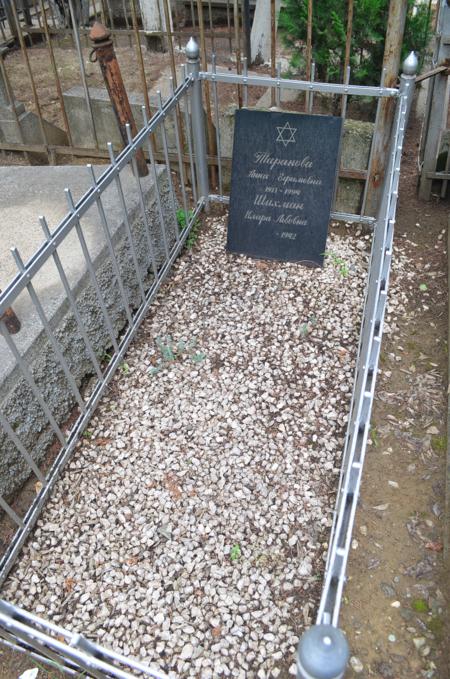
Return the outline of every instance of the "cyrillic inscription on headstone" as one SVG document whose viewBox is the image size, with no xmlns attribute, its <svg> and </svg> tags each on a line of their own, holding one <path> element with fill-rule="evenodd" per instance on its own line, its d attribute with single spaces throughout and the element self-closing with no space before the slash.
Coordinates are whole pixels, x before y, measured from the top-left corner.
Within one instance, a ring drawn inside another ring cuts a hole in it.
<svg viewBox="0 0 450 679">
<path fill-rule="evenodd" d="M 259 258 L 323 264 L 330 213 L 336 178 L 342 121 L 339 117 L 241 109 L 236 112 L 235 123 L 227 249 L 231 252 L 240 253 Z"/>
</svg>

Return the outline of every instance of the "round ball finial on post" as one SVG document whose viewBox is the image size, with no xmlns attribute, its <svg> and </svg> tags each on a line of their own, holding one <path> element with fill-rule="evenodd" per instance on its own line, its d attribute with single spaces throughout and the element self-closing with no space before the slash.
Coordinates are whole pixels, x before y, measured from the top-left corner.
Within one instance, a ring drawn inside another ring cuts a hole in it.
<svg viewBox="0 0 450 679">
<path fill-rule="evenodd" d="M 402 75 L 412 76 L 416 75 L 418 68 L 419 62 L 417 57 L 414 51 L 411 51 L 404 61 L 402 65 Z"/>
<path fill-rule="evenodd" d="M 191 37 L 188 42 L 185 49 L 185 52 L 187 59 L 192 60 L 197 60 L 199 57 L 200 52 L 198 43 L 196 41 L 193 37 Z"/>
<path fill-rule="evenodd" d="M 348 643 L 342 631 L 331 625 L 322 624 L 313 626 L 303 634 L 299 642 L 297 654 L 297 679 L 342 679 L 346 669 L 350 653 Z"/>
</svg>

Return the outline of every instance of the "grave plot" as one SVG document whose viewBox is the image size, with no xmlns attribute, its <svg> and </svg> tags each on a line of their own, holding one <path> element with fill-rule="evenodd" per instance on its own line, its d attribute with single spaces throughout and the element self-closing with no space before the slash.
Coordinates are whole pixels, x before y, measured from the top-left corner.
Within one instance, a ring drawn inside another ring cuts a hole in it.
<svg viewBox="0 0 450 679">
<path fill-rule="evenodd" d="M 301 631 L 312 621 L 320 590 L 352 386 L 367 270 L 370 240 L 350 229 L 329 235 L 324 268 L 310 268 L 294 263 L 263 262 L 225 253 L 226 218 L 209 218 L 197 244 L 182 256 L 164 287 L 56 487 L 2 592 L 6 599 L 114 649 L 184 677 L 279 677 L 295 673 L 295 648 Z"/>
</svg>

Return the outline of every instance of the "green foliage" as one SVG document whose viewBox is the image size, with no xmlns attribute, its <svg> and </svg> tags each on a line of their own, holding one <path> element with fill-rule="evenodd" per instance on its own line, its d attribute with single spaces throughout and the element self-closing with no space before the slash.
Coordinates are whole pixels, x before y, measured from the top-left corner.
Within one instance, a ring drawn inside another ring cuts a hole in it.
<svg viewBox="0 0 450 679">
<path fill-rule="evenodd" d="M 305 337 L 310 333 L 312 329 L 317 323 L 317 319 L 316 319 L 315 315 L 311 315 L 308 319 L 308 321 L 301 324 L 300 329 L 300 335 L 301 337 Z"/>
<path fill-rule="evenodd" d="M 389 0 L 354 0 L 354 7 L 350 66 L 352 70 L 351 82 L 358 84 L 379 84 L 381 73 L 389 5 Z M 344 77 L 343 69 L 345 52 L 347 12 L 347 2 L 332 0 L 322 0 L 313 4 L 312 38 L 313 58 L 316 64 L 317 78 L 322 81 L 343 81 Z M 279 19 L 280 32 L 286 45 L 294 49 L 291 61 L 291 69 L 301 73 L 305 71 L 305 51 L 307 28 L 307 0 L 284 0 Z M 427 6 L 415 0 L 409 0 L 402 53 L 404 57 L 410 50 L 416 50 L 422 59 L 430 37 L 430 19 Z"/>
<path fill-rule="evenodd" d="M 436 453 L 440 453 L 445 451 L 447 448 L 447 437 L 445 436 L 433 436 L 431 440 L 431 444 L 433 449 Z"/>
<path fill-rule="evenodd" d="M 336 254 L 331 251 L 327 251 L 324 253 L 324 257 L 330 259 L 333 265 L 339 272 L 342 277 L 347 277 L 349 273 L 349 267 L 347 263 L 340 257 Z"/>
<path fill-rule="evenodd" d="M 239 544 L 234 544 L 236 545 L 233 545 L 230 551 L 230 560 L 233 562 L 237 561 L 241 556 L 241 549 Z"/>
<path fill-rule="evenodd" d="M 187 212 L 183 209 L 178 209 L 176 213 L 178 224 L 181 231 L 186 228 L 186 227 L 191 220 L 194 214 L 193 210 L 188 210 Z M 191 229 L 186 241 L 186 245 L 189 250 L 197 242 L 199 235 L 200 222 L 197 218 L 192 225 Z"/>
<path fill-rule="evenodd" d="M 412 607 L 416 612 L 423 613 L 428 612 L 428 605 L 425 599 L 420 598 L 412 601 Z"/>
<path fill-rule="evenodd" d="M 150 369 L 151 374 L 158 374 L 165 365 L 172 363 L 186 357 L 195 363 L 199 363 L 205 359 L 206 355 L 202 352 L 196 349 L 197 342 L 195 339 L 187 341 L 181 340 L 175 342 L 170 335 L 163 339 L 157 337 L 156 344 L 162 357 L 157 362 L 155 366 Z"/>
</svg>

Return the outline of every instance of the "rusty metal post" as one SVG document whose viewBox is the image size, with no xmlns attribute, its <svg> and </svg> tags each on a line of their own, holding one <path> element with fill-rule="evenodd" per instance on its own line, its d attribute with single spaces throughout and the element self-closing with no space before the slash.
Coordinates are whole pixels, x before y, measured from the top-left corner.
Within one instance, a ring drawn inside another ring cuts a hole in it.
<svg viewBox="0 0 450 679">
<path fill-rule="evenodd" d="M 305 80 L 310 81 L 311 79 L 312 51 L 312 32 L 313 10 L 313 0 L 308 0 L 307 32 L 306 55 L 306 65 Z M 305 94 L 305 111 L 307 112 L 309 109 L 309 104 L 310 94 L 308 90 Z"/>
<path fill-rule="evenodd" d="M 18 318 L 14 312 L 10 306 L 0 318 L 0 321 L 4 321 L 7 329 L 10 334 L 17 334 L 21 328 L 21 324 Z M 0 291 L 1 294 L 1 288 Z"/>
<path fill-rule="evenodd" d="M 343 78 L 345 78 L 350 63 L 351 43 L 353 23 L 353 18 L 354 0 L 348 0 L 347 11 L 347 22 L 346 37 L 345 52 L 343 74 Z"/>
<path fill-rule="evenodd" d="M 386 160 L 388 152 L 395 107 L 395 100 L 391 97 L 384 97 L 380 102 L 379 114 L 377 118 L 377 124 L 374 130 L 374 141 L 371 166 L 369 170 L 369 175 L 367 197 L 367 212 L 371 215 L 375 215 L 380 201 L 385 171 Z M 395 87 L 399 73 L 401 54 L 407 7 L 407 0 L 390 0 L 388 22 L 386 33 L 383 66 L 385 70 L 384 87 Z"/>
<path fill-rule="evenodd" d="M 136 137 L 137 129 L 132 112 L 114 49 L 110 31 L 100 22 L 95 22 L 90 32 L 90 38 L 93 44 L 93 48 L 90 60 L 99 62 L 103 77 L 117 120 L 122 138 L 125 146 L 129 143 L 125 125 L 130 124 L 132 136 Z M 148 176 L 148 169 L 142 149 L 136 150 L 136 160 L 139 176 Z M 94 53 L 96 58 L 91 58 Z"/>
<path fill-rule="evenodd" d="M 276 78 L 276 0 L 271 0 L 270 3 L 271 36 L 271 78 Z M 274 88 L 271 88 L 271 105 L 273 108 L 276 104 L 276 93 Z"/>
</svg>

